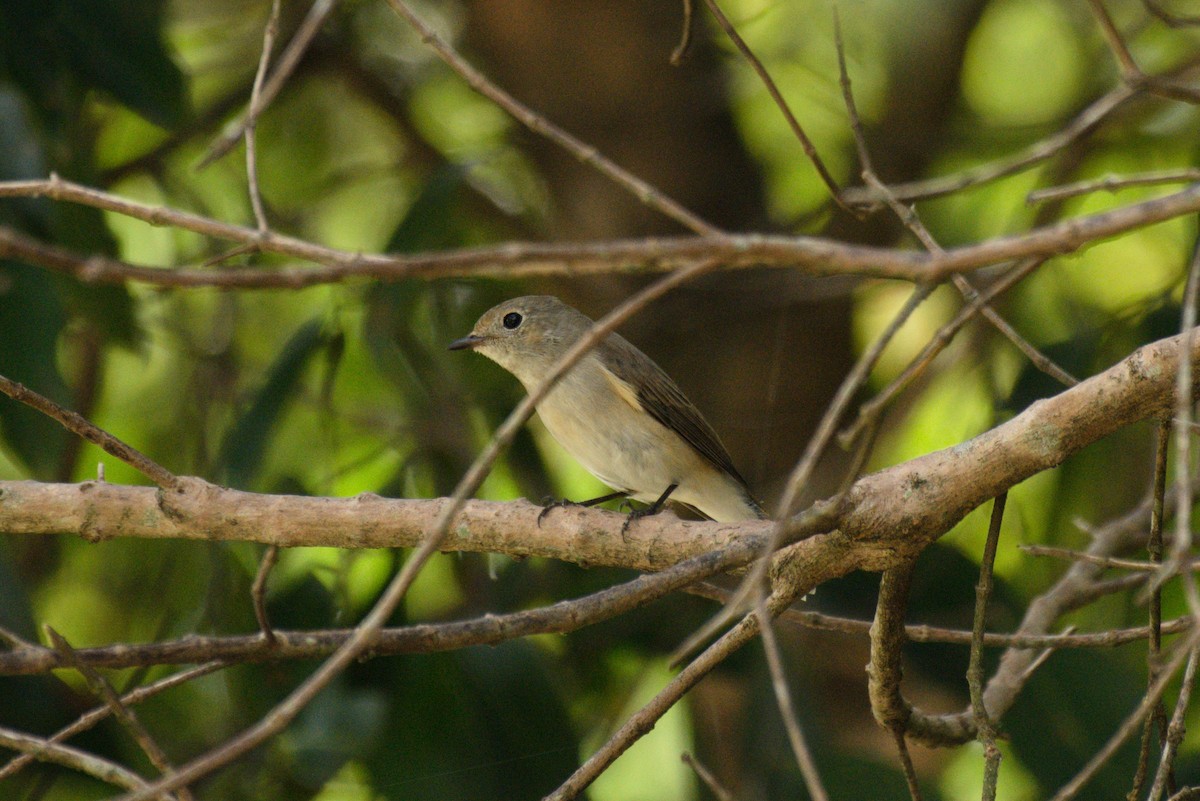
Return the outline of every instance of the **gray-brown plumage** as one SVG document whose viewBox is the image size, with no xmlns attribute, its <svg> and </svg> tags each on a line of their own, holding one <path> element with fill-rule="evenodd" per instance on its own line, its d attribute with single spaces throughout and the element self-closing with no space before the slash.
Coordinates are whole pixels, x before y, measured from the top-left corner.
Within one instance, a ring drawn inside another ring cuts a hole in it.
<svg viewBox="0 0 1200 801">
<path fill-rule="evenodd" d="M 714 430 L 666 373 L 636 347 L 617 334 L 611 334 L 562 377 L 537 406 L 540 417 L 555 439 L 592 474 L 630 498 L 654 504 L 668 496 L 715 520 L 729 521 L 764 517 Z M 469 335 L 451 344 L 452 349 L 474 349 L 498 363 L 519 379 L 528 391 L 540 383 L 557 361 L 593 324 L 592 320 L 552 296 L 528 296 L 506 301 L 484 313 Z"/>
</svg>

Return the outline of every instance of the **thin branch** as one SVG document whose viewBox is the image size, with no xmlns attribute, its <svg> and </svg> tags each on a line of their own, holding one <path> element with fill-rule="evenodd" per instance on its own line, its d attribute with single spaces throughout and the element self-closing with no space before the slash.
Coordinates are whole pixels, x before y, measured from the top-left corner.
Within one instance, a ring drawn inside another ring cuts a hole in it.
<svg viewBox="0 0 1200 801">
<path fill-rule="evenodd" d="M 1076 561 L 1052 587 L 1030 602 L 1016 633 L 1020 637 L 1038 635 L 1054 626 L 1062 615 L 1091 603 L 1102 593 L 1115 586 L 1127 589 L 1145 582 L 1145 574 L 1138 573 L 1107 581 L 1098 579 L 1103 568 L 1090 562 Z M 1144 500 L 1125 515 L 1088 531 L 1092 539 L 1089 552 L 1100 556 L 1128 551 L 1146 545 L 1147 531 L 1146 521 L 1155 505 L 1154 493 L 1148 493 Z M 985 692 L 985 703 L 994 716 L 1002 716 L 1015 702 L 1028 677 L 1029 667 L 1035 657 L 1028 651 L 1010 647 L 1002 656 Z M 1173 489 L 1168 492 L 1168 509 L 1172 509 Z M 1194 630 L 1194 625 L 1187 625 L 1175 630 Z M 1148 629 L 1142 628 L 1148 637 L 1151 633 Z"/>
<path fill-rule="evenodd" d="M 1105 745 L 1097 751 L 1083 768 L 1052 797 L 1051 801 L 1068 801 L 1076 796 L 1079 792 L 1112 757 L 1141 724 L 1144 718 L 1150 714 L 1161 698 L 1167 686 L 1183 665 L 1184 661 L 1194 653 L 1200 637 L 1197 631 L 1193 631 L 1186 640 L 1177 647 L 1169 662 L 1165 665 L 1161 676 L 1144 695 L 1139 703 Z"/>
<path fill-rule="evenodd" d="M 812 801 L 828 801 L 829 796 L 821 780 L 816 763 L 796 715 L 778 642 L 775 636 L 771 617 L 766 607 L 765 599 L 761 601 L 755 610 L 777 704 L 796 761 Z"/>
<path fill-rule="evenodd" d="M 1157 568 L 1161 567 L 1163 552 L 1163 515 L 1165 507 L 1169 445 L 1172 428 L 1169 420 L 1162 420 L 1157 427 L 1155 450 L 1155 462 L 1149 537 L 1147 545 L 1149 564 Z M 1143 729 L 1137 766 L 1132 787 L 1127 797 L 1129 801 L 1136 801 L 1140 798 L 1149 766 L 1149 757 L 1154 728 L 1158 726 L 1160 745 L 1165 747 L 1166 725 L 1165 707 L 1161 702 L 1147 719 Z M 1152 685 L 1157 677 L 1160 665 L 1162 645 L 1162 588 L 1154 587 L 1148 600 L 1149 614 L 1149 625 L 1152 634 L 1148 641 L 1146 659 L 1148 685 Z"/>
<path fill-rule="evenodd" d="M 1106 43 L 1116 59 L 1120 68 L 1122 78 L 1125 82 L 1136 85 L 1145 77 L 1137 65 L 1111 17 L 1108 13 L 1101 0 L 1088 0 L 1093 13 L 1096 18 Z"/>
<path fill-rule="evenodd" d="M 743 618 L 740 623 L 720 637 L 677 675 L 648 703 L 626 721 L 615 734 L 561 785 L 545 797 L 544 801 L 567 801 L 575 798 L 587 788 L 611 763 L 654 726 L 659 719 L 690 689 L 714 668 L 757 635 L 759 631 L 757 615 L 751 614 Z M 773 595 L 767 604 L 768 614 L 773 615 L 792 601 L 791 597 Z"/>
<path fill-rule="evenodd" d="M 902 691 L 903 675 L 901 653 L 905 641 L 903 620 L 906 613 L 914 563 L 910 562 L 884 571 L 881 579 L 874 618 L 870 631 L 870 656 L 868 666 L 868 691 L 873 717 L 892 735 L 903 758 L 906 751 L 905 739 L 910 738 L 930 746 L 943 746 L 960 744 L 978 736 L 975 722 L 969 715 L 932 715 L 915 708 L 904 696 Z M 910 779 L 910 789 L 915 783 Z"/>
<path fill-rule="evenodd" d="M 757 554 L 766 535 L 747 537 L 727 547 L 703 553 L 661 570 L 580 598 L 561 601 L 534 609 L 447 623 L 421 624 L 383 629 L 365 656 L 373 657 L 413 653 L 441 652 L 479 645 L 492 645 L 529 635 L 572 632 L 641 607 L 704 578 L 743 566 Z M 276 630 L 274 644 L 257 635 L 225 636 L 189 636 L 181 639 L 141 645 L 124 644 L 76 650 L 80 662 L 102 669 L 219 660 L 223 663 L 310 659 L 328 656 L 352 637 L 353 629 L 292 631 Z M 66 666 L 61 655 L 51 649 L 35 646 L 0 654 L 0 674 L 24 674 L 43 673 Z"/>
<path fill-rule="evenodd" d="M 938 256 L 945 252 L 920 219 L 914 207 L 904 205 L 875 172 L 854 97 L 850 75 L 847 67 L 839 13 L 834 5 L 834 40 L 837 56 L 842 93 L 861 166 L 864 183 L 875 190 L 897 217 L 917 238 L 931 255 Z M 1036 367 L 1067 386 L 1073 386 L 1077 381 L 1024 338 L 988 303 L 980 303 L 977 311 L 1030 359 Z M 968 304 L 975 304 L 980 294 L 965 276 L 956 274 L 951 279 Z"/>
<path fill-rule="evenodd" d="M 130 706 L 165 691 L 226 667 L 227 663 L 219 661 L 212 661 L 172 674 L 150 684 L 135 689 L 121 696 L 120 700 L 123 705 Z M 88 730 L 112 714 L 112 708 L 107 705 L 101 705 L 81 715 L 78 720 L 51 736 L 46 742 L 52 744 L 57 744 Z M 0 768 L 0 782 L 15 774 L 37 758 L 33 752 L 24 752 Z"/>
<path fill-rule="evenodd" d="M 1175 534 L 1169 558 L 1159 574 L 1160 580 L 1177 573 L 1182 573 L 1185 597 L 1192 613 L 1200 624 L 1200 596 L 1193 573 L 1183 570 L 1183 565 L 1191 559 L 1193 542 L 1192 525 L 1192 509 L 1194 496 L 1192 486 L 1192 425 L 1195 391 L 1193 385 L 1193 360 L 1183 359 L 1177 367 L 1173 424 L 1176 465 L 1175 489 L 1177 506 L 1175 521 Z M 1182 305 L 1181 331 L 1186 346 L 1193 344 L 1198 311 L 1196 302 L 1200 296 L 1200 237 L 1195 242 Z"/>
<path fill-rule="evenodd" d="M 1169 782 L 1173 772 L 1176 754 L 1183 740 L 1186 730 L 1184 719 L 1190 704 L 1190 698 L 1195 685 L 1197 674 L 1197 666 L 1200 661 L 1200 649 L 1193 647 L 1189 655 L 1173 715 L 1167 728 L 1165 741 L 1156 775 L 1149 796 L 1149 801 L 1158 801 Z"/>
<path fill-rule="evenodd" d="M 1179 15 L 1166 10 L 1158 0 L 1141 0 L 1143 4 L 1149 13 L 1153 15 L 1170 27 L 1176 28 L 1200 26 L 1200 16 L 1194 15 Z"/>
<path fill-rule="evenodd" d="M 721 785 L 714 775 L 697 759 L 692 755 L 686 752 L 681 755 L 681 760 L 695 771 L 698 777 L 718 801 L 735 801 L 734 797 L 730 791 Z"/>
<path fill-rule="evenodd" d="M 0 727 L 0 747 L 22 752 L 39 761 L 57 764 L 90 776 L 102 782 L 126 789 L 143 789 L 148 787 L 147 782 L 135 773 L 115 763 L 79 749 L 13 730 L 6 727 Z M 148 797 L 172 801 L 177 797 L 167 793 L 157 792 Z"/>
<path fill-rule="evenodd" d="M 491 645 L 516 638 L 544 633 L 569 633 L 651 601 L 671 590 L 655 582 L 668 580 L 674 588 L 674 574 L 664 572 L 645 579 L 658 589 L 620 585 L 601 592 L 608 594 L 563 601 L 537 610 L 442 624 L 423 624 L 382 630 L 377 643 L 365 658 L 445 651 L 476 645 Z M 128 643 L 77 649 L 80 660 L 95 667 L 112 669 L 194 663 L 219 657 L 222 664 L 321 658 L 330 654 L 351 635 L 352 628 L 293 631 L 275 630 L 275 644 L 267 643 L 261 635 L 189 636 L 178 639 L 142 644 Z M 983 640 L 984 647 L 1026 649 L 1112 648 L 1147 640 L 1154 633 L 1148 625 L 1090 633 L 1028 634 L 985 633 Z M 65 666 L 53 650 L 33 644 L 0 653 L 0 675 L 23 675 L 43 673 Z M 780 620 L 803 627 L 866 637 L 871 622 L 838 617 L 792 607 L 782 612 Z M 972 632 L 918 624 L 905 625 L 905 638 L 912 642 L 970 645 Z M 722 602 L 729 600 L 733 592 L 703 583 L 686 586 L 687 592 Z M 1163 622 L 1160 633 L 1167 636 L 1189 631 L 1193 624 L 1190 615 Z M 728 559 L 727 565 L 737 566 L 737 553 L 716 551 L 712 558 Z M 720 573 L 726 568 L 717 567 L 707 568 Z"/>
<path fill-rule="evenodd" d="M 989 528 L 980 562 L 980 575 L 977 583 L 972 638 L 967 675 L 972 715 L 977 733 L 977 737 L 984 750 L 984 766 L 981 801 L 994 801 L 996 796 L 1001 754 L 996 743 L 997 733 L 994 720 L 986 708 L 983 695 L 984 679 L 982 640 L 986 626 L 987 608 L 992 590 L 992 578 L 994 565 L 1007 497 L 1007 493 L 1003 493 L 994 500 Z"/>
<path fill-rule="evenodd" d="M 990 182 L 1024 170 L 1054 156 L 1068 146 L 1089 133 L 1110 115 L 1139 94 L 1139 90 L 1122 83 L 1094 101 L 1061 130 L 1012 155 L 947 176 L 889 185 L 889 190 L 901 201 L 939 198 L 967 188 Z M 855 205 L 882 204 L 873 187 L 847 187 L 842 193 L 844 200 Z"/>
<path fill-rule="evenodd" d="M 48 398 L 4 376 L 0 376 L 0 392 L 16 401 L 29 406 L 54 420 L 71 432 L 96 445 L 109 454 L 136 469 L 164 490 L 178 489 L 180 480 L 173 474 L 136 449 L 93 424 L 78 414 L 61 406 Z"/>
<path fill-rule="evenodd" d="M 251 595 L 255 616 L 261 633 L 266 643 L 273 646 L 276 642 L 276 635 L 270 623 L 265 600 L 267 580 L 278 559 L 280 550 L 277 545 L 272 544 L 268 546 L 262 557 L 253 582 L 251 586 Z"/>
<path fill-rule="evenodd" d="M 164 775 L 171 775 L 174 770 L 165 753 L 131 708 L 125 704 L 110 683 L 93 668 L 79 659 L 76 651 L 62 635 L 47 625 L 45 631 L 57 651 L 61 654 L 68 665 L 79 672 L 92 692 L 110 709 L 113 715 L 126 729 L 153 766 Z M 177 794 L 180 801 L 192 801 L 192 795 L 186 788 L 180 787 Z"/>
<path fill-rule="evenodd" d="M 683 0 L 682 5 L 683 13 L 680 39 L 669 59 L 669 63 L 673 66 L 680 66 L 690 47 L 692 40 L 692 29 L 694 14 L 693 0 Z M 685 762 L 688 756 L 685 754 Z"/>
<path fill-rule="evenodd" d="M 476 92 L 490 100 L 532 131 L 548 139 L 626 190 L 644 204 L 670 218 L 699 235 L 718 238 L 723 232 L 639 177 L 619 166 L 589 145 L 543 117 L 494 84 L 460 55 L 403 0 L 386 0 L 392 9 L 420 34 L 422 41 L 427 45 Z"/>
<path fill-rule="evenodd" d="M 865 184 L 874 189 L 905 227 L 909 229 L 931 255 L 938 256 L 945 252 L 922 222 L 913 206 L 903 204 L 875 172 L 854 96 L 846 59 L 839 13 L 834 5 L 834 40 L 843 99 L 850 122 Z M 1036 367 L 1067 386 L 1073 386 L 1077 381 L 1019 334 L 992 306 L 985 302 L 978 304 L 978 312 L 1004 336 L 1012 342 Z M 956 274 L 951 279 L 968 304 L 975 304 L 979 299 L 978 291 L 965 276 Z"/>
<path fill-rule="evenodd" d="M 1121 175 L 1109 174 L 1099 178 L 1080 181 L 1060 186 L 1044 188 L 1029 192 L 1025 201 L 1031 205 L 1051 201 L 1059 201 L 1099 191 L 1115 192 L 1127 188 L 1175 183 L 1190 183 L 1200 180 L 1200 169 L 1189 168 L 1140 173 L 1135 175 Z"/>
<path fill-rule="evenodd" d="M 1051 650 L 1081 648 L 1110 648 L 1147 640 L 1154 632 L 1147 625 L 1085 634 L 1069 633 L 1030 635 L 988 632 L 983 635 L 983 646 L 1034 650 L 1041 649 Z M 781 615 L 782 621 L 813 629 L 865 636 L 869 633 L 871 621 L 853 619 L 827 615 L 821 613 L 790 608 Z M 904 628 L 905 639 L 910 642 L 970 645 L 973 636 L 971 631 L 952 629 L 921 624 L 906 624 Z M 1190 616 L 1184 616 L 1162 623 L 1162 633 L 1169 635 L 1185 632 L 1194 627 Z M 689 588 L 690 593 L 717 598 L 728 597 L 729 591 L 717 594 L 711 585 L 701 585 L 701 589 Z"/>
<path fill-rule="evenodd" d="M 1023 551 L 1032 556 L 1043 556 L 1075 561 L 1084 561 L 1106 568 L 1113 568 L 1146 572 L 1157 572 L 1161 567 L 1161 563 L 1152 558 L 1151 560 L 1139 560 L 1100 555 L 1055 546 L 1023 545 L 1017 546 Z M 1193 570 L 1200 568 L 1198 564 L 1193 562 L 1187 567 Z"/>
<path fill-rule="evenodd" d="M 258 179 L 256 151 L 256 136 L 257 114 L 248 114 L 244 123 L 245 155 L 248 190 L 258 230 L 265 233 L 269 228 Z M 251 90 L 250 109 L 262 108 L 261 103 L 263 84 L 278 31 L 281 8 L 281 0 L 272 0 L 269 17 L 264 29 L 262 51 Z M 332 8 L 333 3 L 325 3 L 328 7 Z"/>
<path fill-rule="evenodd" d="M 315 0 L 306 17 L 283 52 L 276 67 L 257 96 L 253 94 L 249 108 L 242 118 L 211 145 L 209 151 L 200 163 L 198 169 L 205 167 L 226 154 L 243 136 L 245 132 L 256 124 L 259 116 L 275 98 L 281 90 L 336 4 L 336 0 Z"/>
<path fill-rule="evenodd" d="M 800 143 L 803 150 L 829 191 L 832 200 L 845 211 L 852 214 L 857 212 L 843 201 L 837 181 L 828 170 L 812 142 L 763 64 L 756 56 L 725 15 L 715 0 L 705 0 L 706 5 L 720 28 L 729 38 L 739 52 L 747 61 L 766 89 L 771 98 L 786 120 L 794 136 Z"/>
<path fill-rule="evenodd" d="M 770 541 L 752 570 L 744 577 L 737 592 L 724 605 L 723 609 L 689 637 L 672 656 L 672 664 L 676 664 L 725 626 L 740 613 L 748 598 L 754 597 L 760 605 L 765 591 L 764 583 L 772 555 L 777 549 L 785 531 L 782 521 L 792 513 L 818 462 L 832 440 L 836 429 L 854 396 L 865 383 L 884 350 L 911 315 L 936 287 L 931 283 L 921 283 L 916 286 L 905 303 L 856 363 L 841 383 L 834 397 L 829 403 L 801 458 L 789 475 L 775 517 L 781 521 L 774 530 Z M 835 6 L 833 12 L 835 39 L 847 108 L 862 162 L 869 165 L 869 158 L 849 84 L 841 38 L 840 17 Z"/>
<path fill-rule="evenodd" d="M 900 760 L 902 771 L 905 778 L 911 801 L 922 801 L 922 796 L 915 768 L 904 732 L 897 729 L 891 732 Z"/>
<path fill-rule="evenodd" d="M 410 255 L 371 255 L 338 250 L 277 233 L 223 222 L 189 212 L 144 204 L 52 176 L 49 180 L 0 182 L 0 197 L 42 197 L 99 208 L 159 226 L 167 225 L 218 239 L 254 246 L 258 250 L 326 265 L 312 268 L 170 269 L 136 266 L 101 257 L 82 258 L 0 226 L 0 257 L 23 259 L 92 283 L 116 283 L 134 281 L 160 286 L 215 286 L 231 288 L 295 288 L 360 279 L 396 280 L 419 277 L 525 277 L 559 274 L 582 275 L 628 271 L 631 264 L 644 266 L 647 271 L 677 269 L 710 259 L 720 259 L 720 269 L 739 269 L 754 266 L 790 267 L 813 275 L 838 275 L 930 281 L 1012 260 L 1067 254 L 1095 241 L 1200 211 L 1200 185 L 1096 214 L 1072 218 L 1016 235 L 1001 237 L 932 254 L 904 249 L 859 246 L 819 238 L 748 234 L 574 243 L 510 243 L 489 247 Z"/>
<path fill-rule="evenodd" d="M 1014 266 L 961 309 L 951 321 L 942 326 L 902 372 L 874 397 L 860 406 L 858 418 L 838 436 L 843 444 L 852 442 L 861 436 L 863 431 L 874 424 L 885 408 L 926 369 L 936 356 L 948 347 L 958 331 L 977 315 L 992 299 L 1009 290 L 1043 264 L 1041 259 L 1029 259 Z"/>
<path fill-rule="evenodd" d="M 856 394 L 865 383 L 883 351 L 903 324 L 932 290 L 931 285 L 919 285 L 887 326 L 857 361 L 828 405 L 800 460 L 790 475 L 774 516 L 781 522 L 793 513 L 801 492 L 807 486 L 819 460 L 827 448 L 843 415 Z M 741 581 L 738 592 L 730 597 L 719 612 L 687 638 L 672 655 L 670 664 L 678 664 L 744 611 L 748 598 L 761 591 L 773 556 L 786 532 L 782 522 L 776 525 L 755 566 Z"/>
<path fill-rule="evenodd" d="M 1124 83 L 1133 87 L 1143 88 L 1150 93 L 1164 97 L 1194 104 L 1200 102 L 1200 93 L 1193 89 L 1159 76 L 1147 75 L 1138 65 L 1103 3 L 1102 0 L 1088 0 L 1102 32 L 1104 39 L 1117 60 Z"/>
<path fill-rule="evenodd" d="M 980 307 L 980 314 L 1024 355 L 1035 368 L 1067 387 L 1074 386 L 1079 380 L 1069 373 L 1021 335 L 994 307 L 986 303 Z M 952 281 L 968 303 L 973 303 L 978 297 L 978 291 L 964 275 L 953 275 Z"/>
</svg>

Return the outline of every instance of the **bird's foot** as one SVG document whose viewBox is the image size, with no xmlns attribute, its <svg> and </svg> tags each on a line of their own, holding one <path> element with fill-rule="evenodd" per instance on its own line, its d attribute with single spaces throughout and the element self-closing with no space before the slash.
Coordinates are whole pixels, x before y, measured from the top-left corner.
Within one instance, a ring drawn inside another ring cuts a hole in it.
<svg viewBox="0 0 1200 801">
<path fill-rule="evenodd" d="M 667 500 L 679 485 L 673 483 L 666 489 L 658 499 L 644 509 L 634 509 L 627 500 L 622 504 L 622 508 L 627 508 L 629 512 L 621 530 L 622 541 L 628 541 L 627 532 L 631 524 L 636 520 L 656 514 L 664 508 Z"/>
<path fill-rule="evenodd" d="M 628 513 L 621 529 L 621 536 L 623 541 L 628 542 L 627 532 L 631 525 L 637 520 L 654 515 L 661 511 L 661 507 L 657 507 L 653 505 L 640 509 L 634 509 L 627 501 L 621 505 L 622 509 L 627 509 Z"/>
<path fill-rule="evenodd" d="M 590 507 L 613 499 L 626 497 L 627 493 L 622 491 L 619 491 L 584 501 L 577 502 L 566 499 L 556 499 L 551 496 L 544 497 L 541 503 L 543 507 L 537 518 L 537 526 L 541 526 L 542 519 L 554 508 L 563 508 L 575 506 L 580 507 Z"/>
<path fill-rule="evenodd" d="M 540 501 L 542 508 L 536 520 L 538 528 L 540 528 L 544 517 L 552 510 L 556 508 L 564 508 L 574 506 L 582 506 L 583 504 L 566 499 L 557 499 L 552 496 L 547 496 Z"/>
</svg>

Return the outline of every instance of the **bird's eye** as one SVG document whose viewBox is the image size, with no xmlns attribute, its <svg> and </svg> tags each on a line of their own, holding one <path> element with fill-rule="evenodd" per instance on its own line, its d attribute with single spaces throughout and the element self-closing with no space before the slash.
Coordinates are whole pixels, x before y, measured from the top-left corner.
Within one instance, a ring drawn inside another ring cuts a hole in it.
<svg viewBox="0 0 1200 801">
<path fill-rule="evenodd" d="M 510 312 L 504 316 L 502 323 L 505 328 L 511 330 L 516 329 L 521 323 L 523 319 L 521 314 L 514 312 Z"/>
</svg>

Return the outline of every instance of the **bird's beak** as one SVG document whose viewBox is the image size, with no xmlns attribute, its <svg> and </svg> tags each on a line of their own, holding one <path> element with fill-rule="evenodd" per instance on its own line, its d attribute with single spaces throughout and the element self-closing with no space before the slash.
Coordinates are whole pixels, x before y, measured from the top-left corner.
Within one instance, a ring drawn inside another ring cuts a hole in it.
<svg viewBox="0 0 1200 801">
<path fill-rule="evenodd" d="M 455 350 L 472 349 L 484 341 L 484 337 L 475 334 L 471 334 L 467 336 L 454 341 L 448 345 L 448 350 Z"/>
</svg>

